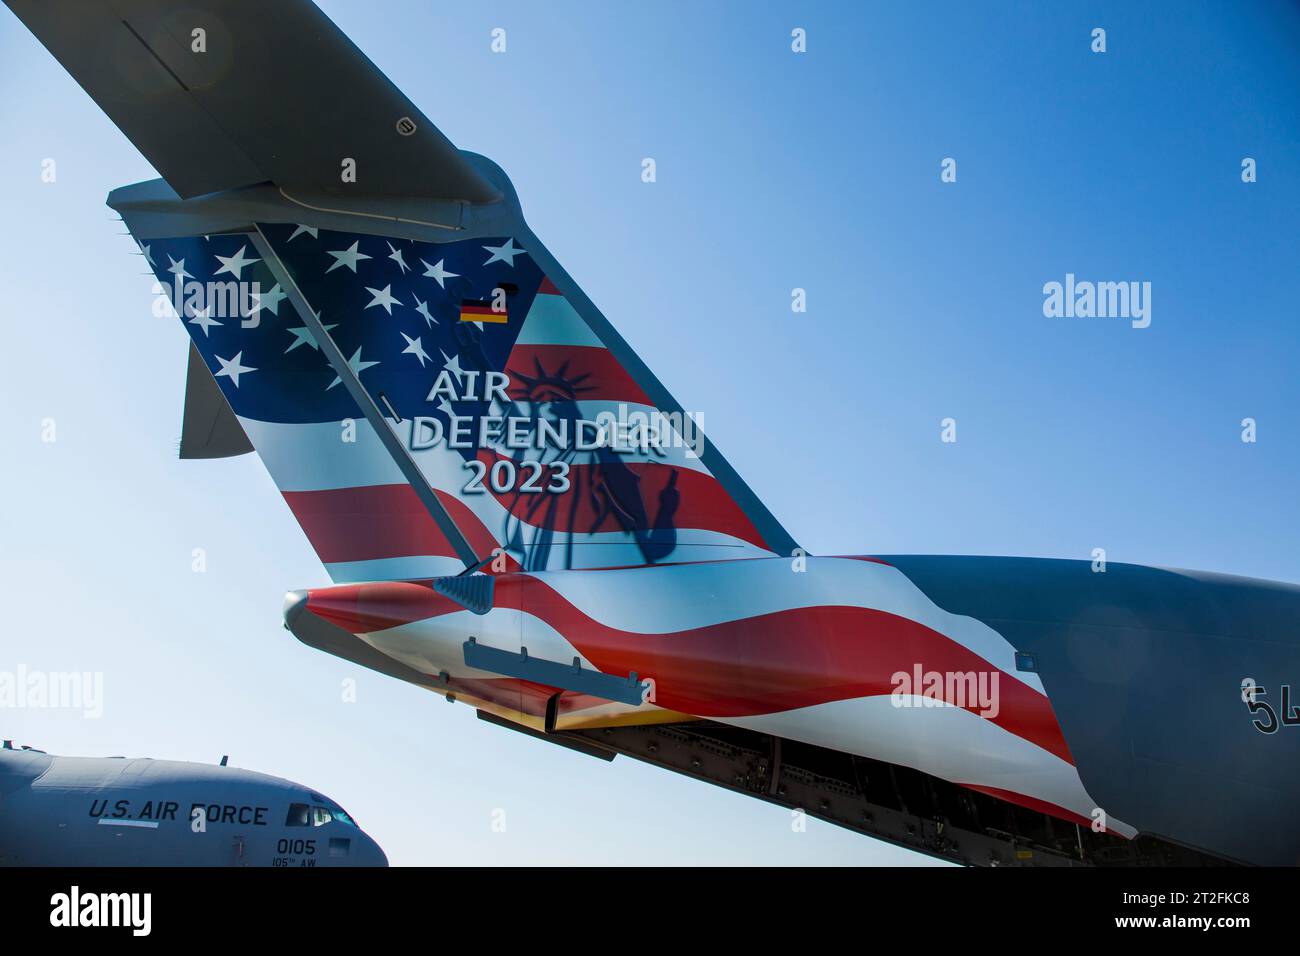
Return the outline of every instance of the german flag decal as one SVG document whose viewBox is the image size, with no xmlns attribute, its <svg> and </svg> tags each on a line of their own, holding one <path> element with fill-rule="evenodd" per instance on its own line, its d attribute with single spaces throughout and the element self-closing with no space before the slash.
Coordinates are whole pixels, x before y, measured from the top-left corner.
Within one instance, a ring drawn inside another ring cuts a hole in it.
<svg viewBox="0 0 1300 956">
<path fill-rule="evenodd" d="M 460 322 L 482 322 L 504 324 L 508 322 L 508 313 L 503 296 L 502 300 L 500 310 L 494 310 L 492 299 L 482 300 L 466 299 L 462 300 L 460 310 Z"/>
</svg>

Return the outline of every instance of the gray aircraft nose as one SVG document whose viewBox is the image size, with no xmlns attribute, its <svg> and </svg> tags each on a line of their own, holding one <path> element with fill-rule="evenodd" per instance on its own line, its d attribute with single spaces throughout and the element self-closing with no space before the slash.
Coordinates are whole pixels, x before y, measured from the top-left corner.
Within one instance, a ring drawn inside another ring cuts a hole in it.
<svg viewBox="0 0 1300 956">
<path fill-rule="evenodd" d="M 370 867 L 385 867 L 389 865 L 386 855 L 373 838 L 363 832 L 357 848 L 357 853 L 354 865 Z"/>
</svg>

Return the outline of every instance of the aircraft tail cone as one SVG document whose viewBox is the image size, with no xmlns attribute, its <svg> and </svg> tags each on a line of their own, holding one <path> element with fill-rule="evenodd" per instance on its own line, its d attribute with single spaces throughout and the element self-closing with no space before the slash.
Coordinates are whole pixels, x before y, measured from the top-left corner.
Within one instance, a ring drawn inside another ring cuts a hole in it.
<svg viewBox="0 0 1300 956">
<path fill-rule="evenodd" d="M 309 594 L 308 590 L 291 590 L 285 593 L 283 604 L 283 616 L 286 628 L 292 632 L 299 618 L 306 610 Z"/>
</svg>

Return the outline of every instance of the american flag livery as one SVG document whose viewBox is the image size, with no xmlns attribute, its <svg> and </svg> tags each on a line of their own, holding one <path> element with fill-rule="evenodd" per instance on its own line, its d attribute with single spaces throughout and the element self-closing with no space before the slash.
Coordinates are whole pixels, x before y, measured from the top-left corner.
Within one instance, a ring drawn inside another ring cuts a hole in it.
<svg viewBox="0 0 1300 956">
<path fill-rule="evenodd" d="M 809 558 L 800 572 L 785 558 L 572 572 L 513 573 L 497 576 L 493 608 L 479 616 L 421 583 L 351 585 L 307 591 L 306 609 L 419 672 L 448 675 L 447 689 L 476 706 L 540 729 L 547 700 L 557 689 L 468 668 L 460 650 L 468 633 L 487 646 L 557 661 L 581 660 L 582 666 L 621 676 L 633 671 L 651 682 L 653 701 L 634 708 L 567 691 L 561 695 L 556 730 L 705 718 L 905 766 L 1082 825 L 1093 824 L 1095 809 L 1038 674 L 1017 669 L 1015 649 L 989 625 L 942 610 L 894 566 L 869 558 Z M 952 686 L 910 686 L 901 678 L 916 673 L 961 674 L 994 690 L 991 700 L 975 700 Z M 1113 818 L 1105 822 L 1111 832 L 1131 838 L 1134 828 Z"/>
<path fill-rule="evenodd" d="M 258 227 L 293 285 L 328 334 L 475 552 L 485 558 L 498 546 L 510 556 L 507 569 L 496 568 L 493 606 L 482 616 L 429 587 L 430 578 L 462 572 L 464 566 L 332 367 L 268 264 L 255 257 L 249 234 L 150 242 L 145 251 L 163 279 L 181 274 L 202 282 L 230 276 L 262 286 L 251 317 L 218 321 L 181 303 L 183 321 L 246 432 L 338 586 L 308 591 L 307 611 L 420 674 L 444 676 L 448 691 L 486 711 L 541 730 L 550 700 L 559 693 L 552 730 L 707 719 L 906 766 L 1079 824 L 1091 824 L 1094 809 L 1038 675 L 1017 670 L 1013 646 L 984 623 L 944 612 L 894 567 L 871 559 L 815 558 L 800 573 L 769 549 L 744 511 L 686 447 L 578 450 L 572 426 L 607 413 L 656 410 L 643 388 L 514 239 L 480 239 L 434 244 L 273 224 Z M 485 646 L 623 676 L 635 670 L 653 686 L 652 699 L 636 707 L 466 666 L 462 645 L 470 633 Z M 502 461 L 564 463 L 569 486 L 561 493 L 527 494 L 515 489 L 465 492 L 467 463 L 480 461 L 485 473 Z M 455 419 L 471 424 L 494 415 L 526 419 L 526 432 L 569 425 L 570 447 L 507 449 L 497 435 L 456 449 L 448 439 Z M 994 689 L 994 707 L 954 697 L 954 686 L 899 688 L 898 675 L 966 674 Z M 507 393 L 454 394 L 437 386 L 444 371 L 458 384 L 503 374 Z M 441 426 L 443 441 L 422 442 L 420 429 Z M 1110 819 L 1110 831 L 1131 836 L 1132 828 Z M 506 321 L 474 321 L 491 310 Z"/>
<path fill-rule="evenodd" d="M 625 431 L 602 447 L 592 447 L 590 422 L 649 422 L 658 411 L 639 384 L 513 238 L 435 243 L 336 232 L 291 224 L 267 224 L 259 228 L 369 395 L 383 408 L 386 419 L 476 554 L 485 559 L 502 547 L 515 568 L 587 568 L 771 555 L 751 520 L 678 433 L 662 428 L 646 443 Z M 177 311 L 241 424 L 334 580 L 412 579 L 459 572 L 464 566 L 333 369 L 271 268 L 256 255 L 250 234 L 151 240 L 145 250 L 161 281 L 257 283 L 261 290 L 246 318 L 215 318 L 208 309 L 179 300 Z M 481 388 L 488 373 L 502 373 L 509 386 L 492 396 Z M 490 477 L 467 493 L 475 460 Z M 502 426 L 483 428 L 514 418 L 520 424 L 512 446 Z M 457 449 L 450 440 L 457 427 L 469 438 Z M 455 388 L 433 389 L 444 371 Z M 436 427 L 446 438 L 427 442 Z"/>
<path fill-rule="evenodd" d="M 1293 865 L 1300 857 L 1300 735 L 1291 687 L 1300 669 L 1300 586 L 1163 568 L 975 556 L 807 557 L 531 231 L 507 173 L 486 157 L 459 149 L 309 0 L 130 0 L 3 0 L 163 176 L 108 196 L 166 289 L 191 340 L 182 457 L 258 453 L 336 584 L 286 596 L 284 623 L 300 641 L 355 664 L 446 694 L 574 749 L 633 756 L 937 855 L 976 863 L 1031 862 L 1041 847 L 1055 863 L 1238 861 Z M 204 29 L 214 53 L 197 57 L 183 38 Z M 650 697 L 637 704 L 635 670 Z M 341 91 L 320 110 L 321 90 Z"/>
</svg>

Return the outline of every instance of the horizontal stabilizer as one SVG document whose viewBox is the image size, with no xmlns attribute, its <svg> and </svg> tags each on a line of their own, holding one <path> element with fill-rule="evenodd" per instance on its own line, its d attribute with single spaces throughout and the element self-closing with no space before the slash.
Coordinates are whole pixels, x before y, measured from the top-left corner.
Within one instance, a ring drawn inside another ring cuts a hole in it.
<svg viewBox="0 0 1300 956">
<path fill-rule="evenodd" d="M 310 0 L 194 0 L 180 5 L 170 0 L 3 0 L 184 199 L 268 181 L 295 195 L 435 198 L 483 204 L 499 200 L 500 193 L 466 162 L 457 149 Z M 351 182 L 345 178 L 345 160 L 356 170 Z"/>
</svg>

